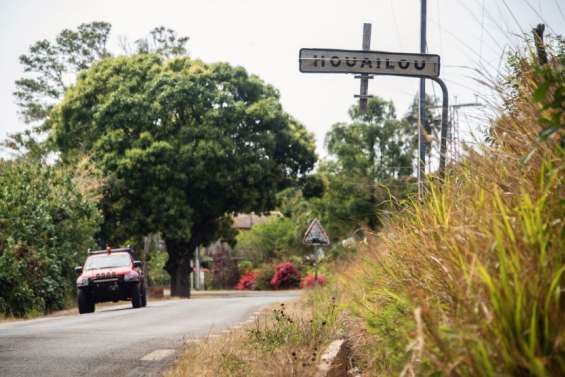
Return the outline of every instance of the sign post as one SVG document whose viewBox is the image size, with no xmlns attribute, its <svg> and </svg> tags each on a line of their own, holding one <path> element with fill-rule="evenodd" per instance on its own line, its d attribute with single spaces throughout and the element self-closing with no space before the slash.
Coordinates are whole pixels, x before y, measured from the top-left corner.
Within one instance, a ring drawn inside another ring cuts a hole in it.
<svg viewBox="0 0 565 377">
<path fill-rule="evenodd" d="M 330 73 L 357 74 L 356 78 L 361 78 L 361 94 L 359 95 L 361 112 L 366 106 L 367 98 L 371 97 L 367 93 L 368 80 L 373 75 L 381 75 L 411 77 L 433 80 L 440 85 L 443 95 L 439 171 L 440 179 L 444 179 L 447 147 L 448 113 L 448 92 L 444 82 L 439 78 L 440 72 L 440 56 L 432 54 L 423 54 L 392 52 L 374 51 L 368 50 L 371 38 L 365 35 L 370 32 L 370 24 L 364 24 L 364 35 L 363 50 L 349 50 L 314 48 L 302 48 L 299 52 L 299 70 L 303 73 Z"/>
<path fill-rule="evenodd" d="M 322 246 L 330 246 L 330 240 L 327 233 L 320 223 L 318 219 L 314 219 L 310 224 L 305 233 L 303 240 L 303 244 L 315 247 L 315 251 L 313 255 L 313 260 L 315 275 L 314 285 L 318 283 L 318 261 L 323 255 L 323 251 Z"/>
</svg>

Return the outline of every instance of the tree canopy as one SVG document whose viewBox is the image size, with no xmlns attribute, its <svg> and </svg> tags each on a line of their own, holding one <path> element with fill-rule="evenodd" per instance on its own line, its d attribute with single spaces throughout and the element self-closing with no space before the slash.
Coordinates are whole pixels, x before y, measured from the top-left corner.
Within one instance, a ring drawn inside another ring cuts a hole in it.
<svg viewBox="0 0 565 377">
<path fill-rule="evenodd" d="M 366 113 L 361 113 L 357 104 L 350 109 L 351 123 L 335 123 L 326 136 L 326 147 L 335 160 L 326 164 L 324 169 L 329 180 L 330 196 L 336 196 L 335 200 L 348 205 L 340 206 L 331 205 L 338 218 L 348 219 L 344 215 L 348 213 L 354 218 L 365 217 L 370 228 L 375 229 L 379 224 L 377 209 L 388 198 L 389 193 L 380 193 L 379 185 L 388 184 L 400 178 L 410 176 L 413 171 L 412 161 L 415 149 L 415 136 L 418 132 L 406 122 L 397 119 L 393 103 L 376 97 L 369 99 Z"/>
<path fill-rule="evenodd" d="M 108 22 L 97 21 L 79 25 L 76 30 L 64 29 L 56 37 L 54 41 L 40 40 L 31 45 L 27 54 L 21 55 L 19 59 L 24 69 L 24 76 L 16 81 L 16 89 L 14 93 L 24 119 L 28 122 L 43 121 L 48 117 L 50 109 L 61 100 L 66 90 L 74 81 L 79 72 L 89 68 L 93 63 L 113 55 L 108 48 L 108 43 L 112 26 Z M 179 37 L 173 30 L 160 26 L 150 31 L 149 36 L 135 41 L 135 47 L 131 53 L 156 53 L 166 57 L 186 54 L 188 37 Z M 125 50 L 130 50 L 129 46 L 123 46 Z"/>
<path fill-rule="evenodd" d="M 113 240 L 160 231 L 167 243 L 169 258 L 166 268 L 171 273 L 173 293 L 186 295 L 189 260 L 195 247 L 221 237 L 229 222 L 228 215 L 235 212 L 250 211 L 262 212 L 273 208 L 276 203 L 275 193 L 312 168 L 316 160 L 313 137 L 295 120 L 282 110 L 277 90 L 241 68 L 222 63 L 209 65 L 186 57 L 177 57 L 167 60 L 156 54 L 139 54 L 134 56 L 103 59 L 81 74 L 76 84 L 67 90 L 63 101 L 54 108 L 50 117 L 51 138 L 61 151 L 63 161 L 70 162 L 84 154 L 89 154 L 107 176 L 103 202 L 105 218 L 104 239 Z"/>
</svg>

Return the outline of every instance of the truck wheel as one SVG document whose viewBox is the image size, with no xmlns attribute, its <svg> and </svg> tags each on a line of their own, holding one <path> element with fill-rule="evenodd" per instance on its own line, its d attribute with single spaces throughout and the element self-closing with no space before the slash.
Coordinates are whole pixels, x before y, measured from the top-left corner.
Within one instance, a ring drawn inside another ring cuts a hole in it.
<svg viewBox="0 0 565 377">
<path fill-rule="evenodd" d="M 141 299 L 141 305 L 142 307 L 146 307 L 147 303 L 147 295 L 145 287 L 143 287 Z"/>
<path fill-rule="evenodd" d="M 132 287 L 132 298 L 131 300 L 133 308 L 138 308 L 142 306 L 142 298 L 140 286 L 139 284 L 134 284 Z"/>
<path fill-rule="evenodd" d="M 78 289 L 78 302 L 79 312 L 80 314 L 91 313 L 95 311 L 95 306 L 94 302 L 86 291 L 82 289 Z"/>
</svg>

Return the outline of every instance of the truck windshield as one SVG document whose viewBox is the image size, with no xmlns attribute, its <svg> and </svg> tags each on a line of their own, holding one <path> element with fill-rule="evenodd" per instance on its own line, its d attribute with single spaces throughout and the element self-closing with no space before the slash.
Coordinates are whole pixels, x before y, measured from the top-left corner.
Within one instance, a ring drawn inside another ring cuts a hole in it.
<svg viewBox="0 0 565 377">
<path fill-rule="evenodd" d="M 131 259 L 128 253 L 117 253 L 115 254 L 110 254 L 98 255 L 90 256 L 86 261 L 84 268 L 86 270 L 98 269 L 118 267 L 125 267 L 130 265 Z"/>
</svg>

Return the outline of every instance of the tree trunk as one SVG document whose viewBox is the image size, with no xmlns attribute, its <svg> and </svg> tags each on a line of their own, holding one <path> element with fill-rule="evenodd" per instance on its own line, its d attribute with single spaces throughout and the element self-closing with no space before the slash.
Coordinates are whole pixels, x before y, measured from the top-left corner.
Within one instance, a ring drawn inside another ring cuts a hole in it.
<svg viewBox="0 0 565 377">
<path fill-rule="evenodd" d="M 176 268 L 171 275 L 171 296 L 185 297 L 189 298 L 191 293 L 190 288 L 190 276 L 191 270 L 190 263 L 183 262 L 176 264 Z"/>
<path fill-rule="evenodd" d="M 165 270 L 169 273 L 171 280 L 170 288 L 171 290 L 171 296 L 186 297 L 190 297 L 190 274 L 192 270 L 190 262 L 194 253 L 194 247 L 193 242 L 181 240 L 166 240 L 167 250 L 169 257 L 165 266 Z"/>
</svg>

